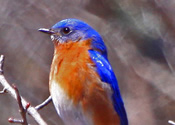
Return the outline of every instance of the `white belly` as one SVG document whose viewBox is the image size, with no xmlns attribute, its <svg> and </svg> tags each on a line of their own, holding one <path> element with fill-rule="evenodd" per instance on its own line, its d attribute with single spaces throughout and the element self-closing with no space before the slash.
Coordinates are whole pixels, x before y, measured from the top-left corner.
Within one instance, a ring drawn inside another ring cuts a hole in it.
<svg viewBox="0 0 175 125">
<path fill-rule="evenodd" d="M 92 125 L 91 119 L 90 121 L 85 115 L 84 115 L 82 111 L 81 104 L 79 104 L 75 106 L 72 101 L 72 99 L 71 101 L 63 90 L 59 85 L 60 84 L 58 84 L 53 81 L 53 83 L 51 83 L 50 90 L 53 102 L 57 112 L 62 119 L 65 124 L 66 125 Z"/>
</svg>

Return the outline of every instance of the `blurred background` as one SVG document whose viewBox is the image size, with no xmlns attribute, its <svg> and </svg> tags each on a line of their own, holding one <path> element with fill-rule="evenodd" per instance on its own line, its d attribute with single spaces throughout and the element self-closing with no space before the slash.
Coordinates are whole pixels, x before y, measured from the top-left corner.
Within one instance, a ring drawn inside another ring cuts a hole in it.
<svg viewBox="0 0 175 125">
<path fill-rule="evenodd" d="M 168 125 L 168 119 L 175 120 L 175 35 L 175 0 L 85 0 L 73 0 L 75 1 L 66 0 L 0 0 L 0 54 L 4 54 L 6 58 L 4 67 L 5 75 L 9 82 L 17 85 L 22 96 L 34 106 L 40 103 L 49 96 L 48 85 L 49 72 L 53 54 L 53 44 L 48 36 L 37 31 L 40 27 L 49 28 L 54 24 L 59 21 L 66 18 L 78 18 L 88 23 L 101 34 L 107 46 L 108 50 L 109 59 L 111 63 L 119 82 L 120 89 L 125 103 L 130 125 Z M 11 116 L 16 118 L 20 118 L 18 110 L 18 106 L 15 100 L 7 94 L 0 95 L 0 125 L 9 125 L 7 119 Z M 63 125 L 51 102 L 50 104 L 39 112 L 49 125 Z M 32 118 L 28 116 L 29 123 L 34 125 L 36 124 Z M 1 85 L 0 89 L 3 89 Z"/>
</svg>

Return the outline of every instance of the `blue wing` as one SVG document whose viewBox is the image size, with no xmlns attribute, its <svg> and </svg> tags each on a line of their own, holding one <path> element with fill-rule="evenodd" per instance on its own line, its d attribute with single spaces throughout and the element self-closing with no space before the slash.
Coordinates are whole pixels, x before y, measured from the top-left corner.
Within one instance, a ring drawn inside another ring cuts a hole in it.
<svg viewBox="0 0 175 125">
<path fill-rule="evenodd" d="M 123 101 L 121 97 L 118 85 L 117 80 L 113 71 L 111 67 L 109 62 L 108 61 L 107 56 L 106 58 L 104 54 L 103 56 L 100 52 L 92 50 L 89 50 L 90 56 L 93 61 L 96 65 L 98 74 L 99 74 L 102 81 L 110 84 L 112 89 L 113 89 L 113 94 L 112 96 L 114 107 L 116 111 L 120 117 L 120 124 L 123 125 L 128 125 L 128 121 Z"/>
</svg>

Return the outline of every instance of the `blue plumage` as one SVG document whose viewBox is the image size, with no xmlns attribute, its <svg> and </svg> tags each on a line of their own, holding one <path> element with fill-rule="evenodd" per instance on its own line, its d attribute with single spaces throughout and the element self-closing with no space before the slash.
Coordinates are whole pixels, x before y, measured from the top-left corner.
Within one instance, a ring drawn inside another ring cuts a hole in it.
<svg viewBox="0 0 175 125">
<path fill-rule="evenodd" d="M 55 32 L 61 33 L 61 30 L 65 27 L 69 27 L 71 31 L 70 33 L 66 34 L 59 34 L 61 35 L 54 38 L 57 39 L 61 42 L 61 41 L 65 42 L 69 40 L 76 42 L 80 39 L 83 40 L 85 40 L 90 39 L 92 43 L 91 46 L 92 49 L 88 51 L 92 60 L 96 65 L 96 69 L 102 81 L 110 85 L 113 91 L 112 97 L 114 107 L 120 118 L 121 125 L 128 125 L 128 121 L 123 101 L 121 97 L 118 85 L 117 80 L 109 62 L 107 58 L 107 50 L 105 45 L 100 35 L 91 27 L 87 24 L 82 21 L 75 19 L 65 19 L 55 24 L 51 29 Z"/>
<path fill-rule="evenodd" d="M 101 55 L 98 51 L 90 50 L 89 49 L 90 56 L 93 61 L 96 65 L 98 74 L 99 74 L 102 81 L 107 83 L 111 85 L 113 92 L 112 98 L 113 98 L 114 107 L 120 117 L 121 125 L 128 125 L 128 121 L 126 113 L 124 106 L 123 101 L 121 97 L 118 85 L 117 80 L 113 71 L 107 58 Z"/>
</svg>

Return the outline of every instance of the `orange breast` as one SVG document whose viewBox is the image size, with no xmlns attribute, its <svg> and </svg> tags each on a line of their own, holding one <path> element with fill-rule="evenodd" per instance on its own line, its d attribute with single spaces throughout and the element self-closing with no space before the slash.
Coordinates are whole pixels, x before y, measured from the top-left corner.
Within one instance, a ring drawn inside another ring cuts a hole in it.
<svg viewBox="0 0 175 125">
<path fill-rule="evenodd" d="M 81 104 L 85 113 L 90 119 L 91 116 L 94 122 L 94 125 L 119 125 L 119 118 L 113 107 L 112 102 L 105 88 L 102 87 L 102 84 L 106 84 L 107 83 L 102 83 L 98 75 L 95 70 L 95 66 L 90 57 L 88 51 L 90 49 L 90 42 L 92 41 L 86 40 L 88 41 L 75 42 L 71 42 L 71 41 L 63 44 L 57 45 L 55 45 L 55 50 L 54 57 L 51 68 L 50 79 L 50 85 L 52 80 L 56 81 L 62 89 L 63 89 L 70 99 L 72 99 L 75 105 L 77 104 Z"/>
</svg>

